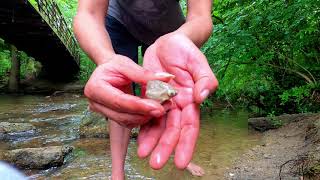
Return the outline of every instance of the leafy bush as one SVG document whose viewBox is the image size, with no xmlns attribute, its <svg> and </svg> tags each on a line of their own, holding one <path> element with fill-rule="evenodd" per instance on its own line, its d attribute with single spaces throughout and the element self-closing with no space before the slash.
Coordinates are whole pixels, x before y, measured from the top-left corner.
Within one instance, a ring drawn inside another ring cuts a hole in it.
<svg viewBox="0 0 320 180">
<path fill-rule="evenodd" d="M 265 114 L 274 111 L 276 114 L 286 112 L 294 112 L 317 111 L 311 106 L 316 106 L 317 102 L 312 99 L 312 87 L 319 83 L 320 73 L 319 46 L 320 42 L 319 21 L 319 9 L 316 5 L 317 0 L 283 1 L 265 1 L 261 0 L 255 1 L 248 1 L 228 0 L 226 1 L 215 1 L 215 9 L 214 13 L 223 19 L 223 23 L 220 21 L 215 22 L 214 32 L 212 36 L 203 48 L 211 66 L 216 74 L 220 82 L 220 86 L 217 96 L 220 99 L 228 99 L 232 101 L 241 103 L 249 107 L 254 106 L 261 110 Z M 288 109 L 290 103 L 292 106 Z"/>
</svg>

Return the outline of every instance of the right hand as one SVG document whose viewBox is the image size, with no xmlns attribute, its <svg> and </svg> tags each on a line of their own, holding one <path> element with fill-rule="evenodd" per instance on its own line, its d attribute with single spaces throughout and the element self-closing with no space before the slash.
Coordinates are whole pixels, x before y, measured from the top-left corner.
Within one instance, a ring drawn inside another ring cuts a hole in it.
<svg viewBox="0 0 320 180">
<path fill-rule="evenodd" d="M 142 84 L 146 84 L 150 80 L 155 80 L 168 81 L 173 77 L 169 74 L 161 73 L 152 73 L 151 71 L 147 70 L 136 64 L 130 59 L 124 56 L 115 54 L 110 61 L 99 65 L 97 67 L 91 76 L 85 87 L 84 93 L 89 101 L 89 106 L 91 110 L 102 114 L 123 126 L 130 127 L 138 126 L 144 124 L 154 117 L 161 117 L 165 112 L 165 111 L 161 104 L 153 100 L 144 99 L 125 93 L 124 90 L 134 82 Z"/>
</svg>

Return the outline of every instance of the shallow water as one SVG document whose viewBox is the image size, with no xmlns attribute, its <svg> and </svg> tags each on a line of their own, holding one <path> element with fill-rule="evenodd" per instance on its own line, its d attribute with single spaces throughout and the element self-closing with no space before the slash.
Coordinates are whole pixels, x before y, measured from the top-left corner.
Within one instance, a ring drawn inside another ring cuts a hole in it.
<svg viewBox="0 0 320 180">
<path fill-rule="evenodd" d="M 74 95 L 54 97 L 32 96 L 0 96 L 0 122 L 28 122 L 37 127 L 37 132 L 35 136 L 14 138 L 7 142 L 0 142 L 0 150 L 33 147 L 68 144 L 75 147 L 74 153 L 67 158 L 67 163 L 62 167 L 39 171 L 34 171 L 28 170 L 23 172 L 33 179 L 107 179 L 110 175 L 111 163 L 109 145 L 109 139 L 79 139 L 79 125 L 81 120 L 84 116 L 87 108 L 87 103 L 85 98 Z M 203 112 L 201 118 L 201 127 L 200 134 L 193 160 L 196 164 L 200 165 L 205 169 L 206 173 L 202 178 L 195 178 L 186 171 L 182 171 L 175 169 L 172 160 L 161 170 L 156 171 L 151 169 L 148 164 L 148 160 L 142 160 L 136 157 L 136 144 L 134 138 L 130 142 L 125 166 L 127 179 L 170 179 L 174 180 L 197 179 L 224 179 L 224 172 L 232 162 L 236 158 L 249 148 L 259 143 L 260 139 L 259 135 L 249 131 L 247 126 L 248 112 L 241 110 L 232 111 L 216 106 L 212 112 Z"/>
</svg>

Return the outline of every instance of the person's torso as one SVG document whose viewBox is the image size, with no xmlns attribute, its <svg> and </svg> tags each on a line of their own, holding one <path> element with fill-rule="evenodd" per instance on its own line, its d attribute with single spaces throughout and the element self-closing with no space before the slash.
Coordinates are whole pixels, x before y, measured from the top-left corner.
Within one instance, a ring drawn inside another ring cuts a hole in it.
<svg viewBox="0 0 320 180">
<path fill-rule="evenodd" d="M 121 22 L 128 30 L 133 36 L 144 43 L 149 44 L 153 43 L 160 36 L 173 31 L 179 28 L 183 24 L 185 20 L 181 10 L 179 2 L 176 0 L 110 0 L 108 14 L 112 16 Z"/>
</svg>

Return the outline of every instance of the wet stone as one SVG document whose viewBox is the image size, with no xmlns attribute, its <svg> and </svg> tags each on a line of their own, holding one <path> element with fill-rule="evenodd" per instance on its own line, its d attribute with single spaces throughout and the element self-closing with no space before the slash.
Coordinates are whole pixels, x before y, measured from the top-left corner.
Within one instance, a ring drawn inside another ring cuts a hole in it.
<svg viewBox="0 0 320 180">
<path fill-rule="evenodd" d="M 36 133 L 36 127 L 29 123 L 14 123 L 4 122 L 0 122 L 0 140 L 7 140 L 14 139 L 20 137 L 32 136 L 33 135 Z"/>
<path fill-rule="evenodd" d="M 37 148 L 29 148 L 17 149 L 9 151 L 3 152 L 0 156 L 4 160 L 8 162 L 17 167 L 24 169 L 46 169 L 52 167 L 60 166 L 64 164 L 65 158 L 73 149 L 73 147 L 69 146 L 47 146 L 49 147 Z"/>
<path fill-rule="evenodd" d="M 80 137 L 83 138 L 104 138 L 109 137 L 109 132 L 106 119 L 101 115 L 100 114 L 88 111 L 87 111 L 84 116 L 80 123 L 80 131 L 79 129 Z"/>
</svg>

